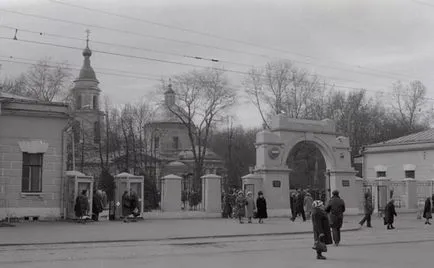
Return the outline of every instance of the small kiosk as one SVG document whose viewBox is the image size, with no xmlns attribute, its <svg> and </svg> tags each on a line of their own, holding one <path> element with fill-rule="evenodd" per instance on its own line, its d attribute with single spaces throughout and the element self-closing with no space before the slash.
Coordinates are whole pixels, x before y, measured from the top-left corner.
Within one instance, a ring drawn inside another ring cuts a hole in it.
<svg viewBox="0 0 434 268">
<path fill-rule="evenodd" d="M 93 192 L 94 180 L 92 176 L 87 176 L 81 172 L 75 171 L 65 171 L 66 181 L 66 187 L 65 191 L 66 195 L 66 218 L 71 219 L 76 219 L 74 207 L 75 207 L 75 201 L 77 197 L 83 190 L 87 190 L 87 194 L 89 202 L 89 216 L 93 215 L 92 214 L 92 206 Z"/>
<path fill-rule="evenodd" d="M 125 191 L 133 192 L 137 195 L 139 202 L 139 211 L 140 215 L 137 217 L 143 217 L 144 209 L 144 195 L 143 191 L 144 187 L 144 176 L 137 176 L 127 173 L 122 173 L 115 176 L 115 186 L 116 184 L 115 193 L 115 220 L 121 219 L 122 215 L 122 197 Z"/>
</svg>

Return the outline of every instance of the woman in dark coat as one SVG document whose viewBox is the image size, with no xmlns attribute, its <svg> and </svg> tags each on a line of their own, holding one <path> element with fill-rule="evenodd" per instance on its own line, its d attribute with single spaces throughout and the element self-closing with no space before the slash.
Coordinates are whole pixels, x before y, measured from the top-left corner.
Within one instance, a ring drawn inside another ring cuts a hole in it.
<svg viewBox="0 0 434 268">
<path fill-rule="evenodd" d="M 130 216 L 132 214 L 131 205 L 131 198 L 129 193 L 127 192 L 129 191 L 125 191 L 122 197 L 122 216 L 124 217 L 124 221 L 127 221 L 129 215 Z"/>
<path fill-rule="evenodd" d="M 330 226 L 327 214 L 324 209 L 324 205 L 322 201 L 317 200 L 312 203 L 313 210 L 312 208 L 312 219 L 314 238 L 315 244 L 319 241 L 327 245 L 333 244 L 333 241 L 331 233 Z M 327 259 L 322 254 L 323 251 L 315 247 L 314 248 L 317 253 L 317 259 Z"/>
<path fill-rule="evenodd" d="M 80 222 L 84 222 L 84 221 L 83 217 L 86 216 L 89 210 L 89 203 L 87 195 L 87 190 L 83 190 L 79 196 L 77 196 L 75 205 L 74 209 L 76 217 L 78 218 Z"/>
<path fill-rule="evenodd" d="M 389 201 L 385 208 L 385 211 L 384 224 L 387 225 L 387 230 L 394 229 L 396 228 L 393 226 L 394 221 L 394 217 L 398 215 L 397 214 L 395 208 L 394 201 L 393 199 Z"/>
<path fill-rule="evenodd" d="M 431 207 L 432 209 L 431 201 L 432 200 L 428 197 L 425 202 L 424 210 L 423 215 L 424 218 L 426 219 L 425 224 L 427 224 L 431 225 L 430 220 L 432 217 L 432 212 Z"/>
<path fill-rule="evenodd" d="M 257 215 L 258 220 L 259 218 L 259 223 L 262 224 L 264 219 L 268 218 L 267 209 L 267 204 L 262 191 L 258 192 L 258 197 L 256 201 Z"/>
</svg>

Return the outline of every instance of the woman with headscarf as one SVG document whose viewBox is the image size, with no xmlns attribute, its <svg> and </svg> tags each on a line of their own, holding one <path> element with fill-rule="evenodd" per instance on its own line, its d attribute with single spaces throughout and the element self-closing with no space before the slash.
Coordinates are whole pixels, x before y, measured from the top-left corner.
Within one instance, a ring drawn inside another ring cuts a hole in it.
<svg viewBox="0 0 434 268">
<path fill-rule="evenodd" d="M 256 207 L 252 192 L 248 192 L 247 194 L 246 203 L 246 216 L 248 220 L 248 223 L 252 223 L 252 219 L 254 215 L 254 213 L 256 209 Z"/>
<path fill-rule="evenodd" d="M 257 218 L 259 219 L 259 223 L 262 224 L 264 219 L 268 218 L 267 209 L 267 204 L 262 191 L 259 191 L 258 193 L 258 197 L 256 201 L 257 213 Z"/>
<path fill-rule="evenodd" d="M 312 203 L 313 210 L 312 208 L 312 219 L 314 238 L 314 245 L 313 249 L 316 250 L 317 255 L 317 259 L 327 259 L 321 253 L 326 252 L 326 245 L 333 244 L 333 239 L 331 234 L 329 220 L 327 214 L 324 209 L 324 205 L 322 201 L 317 200 Z M 320 246 L 321 242 L 325 247 L 325 248 Z"/>
<path fill-rule="evenodd" d="M 236 212 L 236 216 L 239 220 L 239 223 L 241 224 L 245 223 L 242 221 L 246 214 L 246 206 L 247 204 L 245 196 L 244 198 L 244 193 L 241 191 L 239 191 L 235 203 Z"/>
<path fill-rule="evenodd" d="M 432 212 L 431 207 L 432 209 L 431 201 L 430 197 L 428 197 L 425 202 L 423 216 L 426 219 L 425 224 L 431 225 L 430 220 L 432 217 Z"/>
</svg>

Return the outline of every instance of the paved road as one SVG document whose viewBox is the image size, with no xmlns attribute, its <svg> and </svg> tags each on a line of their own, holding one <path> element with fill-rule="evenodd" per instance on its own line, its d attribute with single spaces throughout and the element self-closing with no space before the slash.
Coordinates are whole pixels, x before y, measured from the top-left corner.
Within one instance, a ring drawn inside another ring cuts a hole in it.
<svg viewBox="0 0 434 268">
<path fill-rule="evenodd" d="M 388 231 L 383 228 L 369 229 L 364 229 L 360 231 L 344 233 L 342 247 L 329 247 L 328 260 L 324 261 L 316 261 L 312 246 L 312 239 L 310 235 L 297 235 L 283 236 L 205 239 L 199 239 L 183 241 L 136 242 L 122 243 L 89 244 L 0 247 L 0 268 L 46 268 L 63 267 L 67 268 L 90 267 L 116 268 L 121 267 L 175 267 L 179 268 L 204 267 L 210 268 L 233 267 L 259 268 L 270 267 L 276 268 L 283 267 L 316 267 L 316 266 L 337 268 L 352 267 L 391 267 L 395 268 L 424 267 L 431 267 L 434 256 L 432 249 L 434 245 L 434 227 L 421 225 Z"/>
</svg>

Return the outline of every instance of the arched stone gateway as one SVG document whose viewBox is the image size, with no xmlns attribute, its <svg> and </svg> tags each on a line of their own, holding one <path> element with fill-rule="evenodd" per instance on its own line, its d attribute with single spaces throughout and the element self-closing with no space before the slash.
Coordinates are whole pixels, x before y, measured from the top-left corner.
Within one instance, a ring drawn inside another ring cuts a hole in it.
<svg viewBox="0 0 434 268">
<path fill-rule="evenodd" d="M 287 165 L 287 160 L 292 148 L 300 142 L 308 142 L 314 144 L 321 152 L 325 160 L 327 168 L 327 179 L 326 186 L 328 194 L 335 189 L 339 190 L 341 197 L 345 200 L 347 208 L 347 214 L 357 214 L 359 211 L 359 188 L 356 182 L 355 170 L 351 167 L 350 150 L 349 142 L 348 138 L 340 136 L 336 133 L 335 121 L 327 119 L 320 121 L 294 119 L 283 115 L 277 115 L 272 119 L 271 130 L 264 130 L 258 133 L 256 137 L 256 164 L 254 173 L 263 179 L 260 183 L 256 178 L 254 182 L 248 177 L 243 177 L 243 184 L 245 189 L 255 184 L 255 192 L 262 190 L 266 196 L 271 215 L 283 215 L 288 214 L 289 204 L 290 174 L 291 172 Z"/>
</svg>

